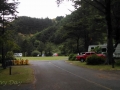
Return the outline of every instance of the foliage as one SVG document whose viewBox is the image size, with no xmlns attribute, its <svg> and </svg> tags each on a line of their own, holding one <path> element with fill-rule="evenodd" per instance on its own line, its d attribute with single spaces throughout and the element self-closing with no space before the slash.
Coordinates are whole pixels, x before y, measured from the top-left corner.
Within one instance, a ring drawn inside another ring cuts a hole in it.
<svg viewBox="0 0 120 90">
<path fill-rule="evenodd" d="M 103 58 L 96 55 L 92 55 L 92 56 L 87 57 L 86 62 L 88 65 L 96 65 L 103 64 L 105 61 Z"/>
<path fill-rule="evenodd" d="M 14 53 L 12 51 L 8 51 L 6 55 L 6 60 L 15 60 Z"/>
<path fill-rule="evenodd" d="M 40 56 L 41 55 L 42 57 L 42 54 L 45 49 L 45 45 L 41 40 L 37 48 L 37 50 L 41 52 Z"/>
<path fill-rule="evenodd" d="M 70 54 L 68 58 L 68 60 L 73 61 L 77 60 L 76 59 L 76 55 L 74 54 Z"/>
<path fill-rule="evenodd" d="M 53 48 L 54 44 L 50 42 L 47 42 L 46 45 L 45 52 L 45 56 L 52 56 L 53 55 L 52 51 L 54 47 Z"/>
<path fill-rule="evenodd" d="M 17 0 L 12 1 L 4 0 L 0 0 L 0 23 L 3 23 L 3 16 L 2 18 L 3 14 L 5 16 L 12 16 L 10 17 L 4 18 L 4 22 L 7 22 L 14 18 L 16 18 L 16 14 L 14 14 L 19 12 L 16 11 L 17 5 L 18 7 L 19 2 L 17 2 Z"/>
<path fill-rule="evenodd" d="M 29 39 L 25 39 L 21 44 L 21 46 L 22 50 L 20 50 L 24 53 L 27 53 L 27 56 L 30 56 L 32 51 L 34 50 L 34 48 L 33 44 Z M 26 56 L 26 55 L 25 54 L 25 56 Z"/>
<path fill-rule="evenodd" d="M 43 18 L 38 19 L 40 18 L 34 18 L 23 16 L 22 17 L 18 17 L 18 19 L 14 20 L 12 23 L 13 28 L 11 28 L 17 30 L 17 32 L 25 34 L 33 34 L 41 31 L 46 28 L 48 28 L 48 27 L 53 25 L 53 23 L 51 19 L 47 18 L 43 19 Z"/>
<path fill-rule="evenodd" d="M 82 43 L 82 47 L 83 45 L 86 52 L 88 50 L 88 46 L 91 44 L 95 44 L 104 43 L 106 42 L 105 37 L 106 33 L 105 31 L 106 27 L 104 20 L 105 20 L 104 16 L 91 6 L 89 4 L 85 4 L 85 6 L 83 7 L 78 8 L 77 10 L 71 13 L 72 14 L 68 16 L 61 21 L 63 24 L 64 22 L 63 28 L 64 29 L 60 31 L 66 33 L 63 36 L 68 39 L 68 38 L 70 39 L 71 38 L 75 40 L 73 41 L 76 41 L 77 52 L 80 53 L 79 47 Z M 78 41 L 82 40 L 83 42 L 81 43 Z"/>
<path fill-rule="evenodd" d="M 18 45 L 12 41 L 14 41 L 13 38 L 11 42 L 11 37 L 8 36 L 12 34 L 7 33 L 9 34 L 7 34 L 5 31 L 5 28 L 6 30 L 9 25 L 10 27 L 10 22 L 14 20 L 14 18 L 15 20 L 17 15 L 15 14 L 18 13 L 16 9 L 17 9 L 17 5 L 20 3 L 15 0 L 0 0 L 0 43 L 1 43 L 0 47 L 2 55 L 2 66 L 5 70 L 6 67 L 5 62 L 5 55 L 7 51 L 11 50 L 9 51 L 13 50 L 13 47 L 14 49 L 17 47 L 14 48 L 14 46 L 16 46 Z M 5 51 L 4 49 L 6 49 L 6 52 Z M 10 45 L 11 48 L 9 48 Z"/>
<path fill-rule="evenodd" d="M 98 46 L 93 49 L 91 50 L 97 53 L 101 53 L 102 51 L 101 47 Z"/>
<path fill-rule="evenodd" d="M 62 20 L 64 17 L 62 16 L 57 16 L 55 20 L 58 22 Z"/>
<path fill-rule="evenodd" d="M 118 60 L 116 60 L 115 63 L 116 65 L 120 66 L 120 59 Z"/>
<path fill-rule="evenodd" d="M 100 23 L 100 20 L 99 19 L 95 19 L 95 21 L 99 22 L 98 24 L 100 28 L 101 29 L 100 25 L 101 27 L 101 25 L 105 25 L 106 23 L 106 27 L 105 31 L 106 29 L 107 45 L 107 50 L 108 54 L 107 55 L 107 59 L 106 64 L 110 64 L 110 62 L 112 62 L 113 55 L 114 49 L 117 45 L 119 42 L 120 44 L 120 31 L 119 33 L 120 29 L 119 25 L 120 23 L 120 18 L 119 14 L 120 14 L 119 10 L 120 6 L 120 1 L 118 0 L 69 0 L 72 1 L 75 3 L 75 8 L 78 9 L 78 7 L 83 8 L 83 10 L 87 11 L 86 10 L 90 11 L 87 13 L 88 12 L 83 12 L 84 16 L 87 15 L 88 17 L 86 20 L 87 21 L 91 23 L 90 17 L 89 19 L 89 14 L 92 14 L 93 16 L 97 14 L 92 13 L 94 14 L 90 13 L 94 11 L 95 11 L 95 10 L 100 13 L 100 15 L 104 17 L 104 21 L 106 22 Z M 57 0 L 57 4 L 59 5 L 60 3 L 64 1 L 65 0 Z M 115 42 L 115 46 L 113 46 L 113 38 Z M 113 62 L 112 67 L 114 67 L 114 63 Z M 96 34 L 97 37 L 100 34 Z M 93 29 L 94 31 L 98 29 Z M 87 25 L 90 27 L 90 24 Z M 94 26 L 97 25 L 96 23 Z M 93 26 L 92 24 L 91 26 Z M 85 46 L 87 46 L 86 44 Z"/>
<path fill-rule="evenodd" d="M 34 43 L 34 47 L 38 48 L 37 47 L 39 46 L 40 42 L 39 40 L 35 40 Z"/>
<path fill-rule="evenodd" d="M 57 17 L 54 19 L 44 18 L 46 19 L 40 18 L 33 18 L 24 16 L 20 17 L 12 22 L 11 23 L 12 27 L 9 28 L 9 30 L 16 31 L 16 32 L 12 34 L 6 34 L 6 36 L 8 35 L 8 38 L 6 37 L 3 39 L 7 41 L 6 46 L 7 50 L 13 50 L 14 52 L 18 52 L 27 53 L 27 56 L 31 56 L 31 52 L 33 52 L 35 50 L 39 51 L 41 56 L 44 51 L 47 56 L 53 55 L 51 54 L 55 52 L 59 53 L 59 55 L 68 55 L 71 53 L 78 53 L 83 52 L 88 50 L 88 47 L 89 45 L 100 44 L 106 43 L 108 38 L 107 36 L 108 34 L 106 33 L 108 26 L 107 28 L 106 18 L 105 14 L 99 11 L 102 10 L 104 12 L 105 12 L 105 8 L 99 5 L 105 5 L 107 4 L 103 1 L 105 0 L 92 0 L 94 1 L 88 0 L 75 0 L 75 6 L 76 10 L 71 13 L 70 15 L 66 15 L 66 17 L 61 16 Z M 119 0 L 115 0 L 117 1 L 112 1 L 111 6 L 112 4 L 112 11 L 111 9 L 112 16 L 111 14 L 113 22 L 112 23 L 114 31 L 113 32 L 109 32 L 113 34 L 112 37 L 114 37 L 115 40 L 113 41 L 118 42 L 120 37 L 119 28 L 119 6 L 120 6 L 118 2 L 120 2 Z M 100 51 L 97 47 L 95 51 L 98 52 Z M 0 42 L 4 41 L 3 40 L 0 36 Z M 56 0 L 59 1 L 65 1 L 63 0 Z M 93 7 L 97 6 L 97 9 Z M 79 6 L 81 7 L 76 7 Z M 113 44 L 108 44 L 111 45 Z M 15 47 L 17 48 L 12 48 Z M 114 15 L 113 13 L 114 11 Z"/>
<path fill-rule="evenodd" d="M 40 52 L 38 50 L 34 50 L 34 52 L 33 50 L 31 55 L 34 56 L 40 55 Z"/>
<path fill-rule="evenodd" d="M 44 42 L 42 43 L 50 42 L 54 42 L 54 34 L 56 31 L 57 30 L 55 26 L 51 26 L 47 28 L 42 31 L 35 34 L 34 37 L 38 39 L 37 40 Z"/>
</svg>

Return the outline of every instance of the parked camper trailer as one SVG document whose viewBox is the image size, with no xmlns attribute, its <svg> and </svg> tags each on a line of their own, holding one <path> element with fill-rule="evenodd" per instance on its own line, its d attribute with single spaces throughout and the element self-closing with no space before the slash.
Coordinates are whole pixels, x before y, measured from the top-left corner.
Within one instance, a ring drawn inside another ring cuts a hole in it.
<svg viewBox="0 0 120 90">
<path fill-rule="evenodd" d="M 94 48 L 99 46 L 101 49 L 101 53 L 105 54 L 106 52 L 107 54 L 107 44 L 102 44 L 104 45 L 89 45 L 88 50 L 88 52 L 93 51 L 91 50 L 96 49 Z M 114 57 L 116 58 L 120 58 L 120 44 L 118 44 L 116 48 L 114 53 L 113 54 Z"/>
<path fill-rule="evenodd" d="M 17 57 L 22 57 L 22 53 L 14 53 L 14 56 Z"/>
<path fill-rule="evenodd" d="M 88 53 L 89 52 L 96 48 L 96 47 L 100 47 L 101 49 L 101 53 L 106 53 L 107 51 L 107 45 L 105 44 L 101 45 L 89 45 L 88 49 Z"/>
<path fill-rule="evenodd" d="M 120 58 L 120 44 L 118 44 L 115 50 L 114 55 L 116 58 Z"/>
</svg>

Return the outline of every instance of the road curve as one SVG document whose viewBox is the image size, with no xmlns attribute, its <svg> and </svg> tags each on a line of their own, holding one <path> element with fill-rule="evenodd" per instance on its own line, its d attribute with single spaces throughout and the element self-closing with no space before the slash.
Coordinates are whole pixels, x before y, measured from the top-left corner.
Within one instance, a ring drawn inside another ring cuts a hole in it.
<svg viewBox="0 0 120 90">
<path fill-rule="evenodd" d="M 34 71 L 35 79 L 34 84 L 33 82 L 34 90 L 120 90 L 120 84 L 119 86 L 120 80 L 119 75 L 120 77 L 120 71 L 101 71 L 88 69 L 76 66 L 73 65 L 68 63 L 63 60 L 51 61 L 47 60 L 49 61 L 30 61 L 31 64 Z"/>
</svg>

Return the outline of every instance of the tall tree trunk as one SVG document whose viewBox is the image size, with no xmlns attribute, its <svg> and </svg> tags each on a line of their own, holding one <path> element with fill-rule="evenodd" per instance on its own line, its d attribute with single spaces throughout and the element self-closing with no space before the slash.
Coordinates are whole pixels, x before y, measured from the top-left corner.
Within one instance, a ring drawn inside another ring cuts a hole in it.
<svg viewBox="0 0 120 90">
<path fill-rule="evenodd" d="M 4 44 L 4 40 L 2 43 L 2 65 L 3 69 L 7 69 L 6 68 L 5 56 L 5 52 L 4 48 L 5 50 Z M 3 13 L 3 27 L 2 34 L 4 39 L 4 32 L 5 34 L 4 25 L 5 27 L 4 22 L 4 10 Z"/>
<path fill-rule="evenodd" d="M 76 39 L 77 43 L 77 51 L 80 56 L 79 44 L 79 37 Z"/>
<path fill-rule="evenodd" d="M 105 12 L 107 25 L 108 26 L 107 33 L 108 34 L 107 37 L 107 62 L 105 63 L 110 64 L 112 63 L 112 67 L 114 68 L 113 55 L 114 48 L 113 47 L 113 31 L 111 21 L 111 0 L 105 0 L 106 2 L 106 9 L 105 10 L 106 14 Z"/>
<path fill-rule="evenodd" d="M 3 69 L 6 69 L 5 58 L 4 46 L 4 42 L 3 41 L 2 48 L 2 65 Z"/>
<path fill-rule="evenodd" d="M 84 35 L 85 33 L 84 39 L 84 43 L 85 41 L 84 46 L 86 53 L 88 51 L 88 47 L 90 43 L 89 44 L 88 32 L 84 30 Z"/>
</svg>

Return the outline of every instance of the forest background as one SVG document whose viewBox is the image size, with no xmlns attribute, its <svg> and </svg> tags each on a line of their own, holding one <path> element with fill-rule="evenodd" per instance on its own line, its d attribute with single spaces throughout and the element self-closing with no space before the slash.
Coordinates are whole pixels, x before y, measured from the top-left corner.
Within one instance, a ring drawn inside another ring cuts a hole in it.
<svg viewBox="0 0 120 90">
<path fill-rule="evenodd" d="M 81 52 L 89 51 L 88 50 L 88 46 L 91 45 L 106 44 L 108 40 L 108 34 L 107 29 L 108 29 L 105 15 L 103 14 L 104 8 L 100 5 L 104 5 L 106 0 L 95 0 L 91 2 L 87 0 L 81 1 L 78 0 L 78 2 L 76 1 L 74 6 L 77 9 L 70 14 L 65 17 L 61 16 L 57 16 L 55 19 L 43 18 L 34 18 L 23 16 L 16 19 L 12 21 L 5 25 L 5 32 L 4 37 L 3 39 L 2 32 L 0 38 L 1 42 L 4 41 L 4 45 L 5 47 L 4 51 L 6 56 L 10 54 L 11 53 L 23 53 L 23 56 L 36 56 L 39 54 L 41 57 L 44 53 L 45 56 L 50 56 L 54 54 L 52 53 L 58 53 L 58 55 L 68 55 L 72 53 L 77 54 Z M 116 0 L 111 2 L 111 13 L 112 27 L 113 31 L 111 31 L 114 44 L 119 43 L 120 37 L 120 17 L 120 13 L 119 9 L 120 5 L 120 1 Z M 100 6 L 98 7 L 95 6 L 97 1 Z M 0 48 L 2 48 L 2 45 L 0 45 Z M 0 28 L 1 32 L 2 28 Z M 1 50 L 0 54 L 2 54 Z"/>
</svg>

